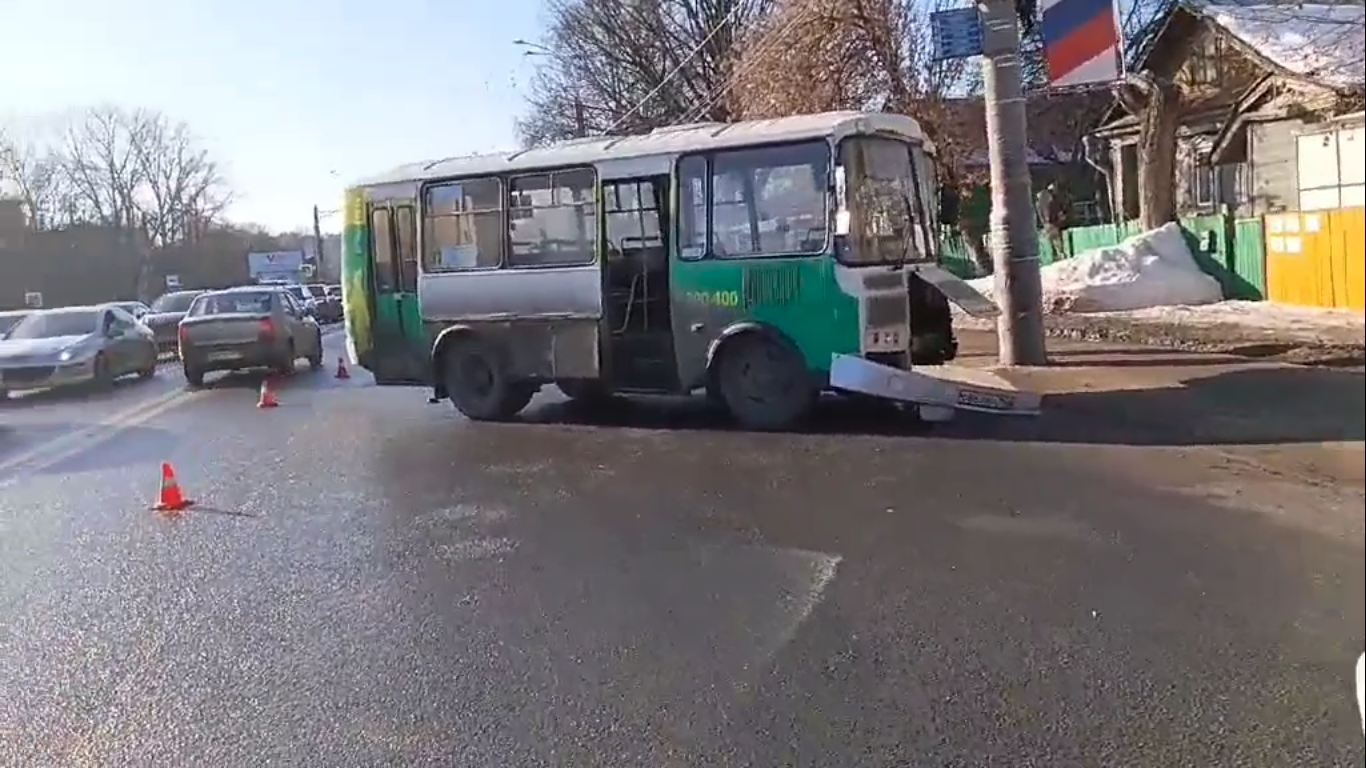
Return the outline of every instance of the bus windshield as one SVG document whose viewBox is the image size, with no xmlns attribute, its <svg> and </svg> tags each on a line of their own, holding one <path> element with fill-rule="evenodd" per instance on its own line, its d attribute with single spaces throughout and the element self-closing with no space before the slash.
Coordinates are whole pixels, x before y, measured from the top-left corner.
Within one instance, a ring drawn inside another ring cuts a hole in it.
<svg viewBox="0 0 1366 768">
<path fill-rule="evenodd" d="M 925 216 L 924 183 L 918 177 L 922 169 L 912 162 L 912 146 L 905 141 L 883 137 L 862 136 L 845 139 L 840 146 L 840 158 L 844 176 L 844 202 L 848 216 L 847 236 L 842 238 L 836 253 L 841 262 L 852 265 L 896 264 L 933 258 L 932 241 Z"/>
</svg>

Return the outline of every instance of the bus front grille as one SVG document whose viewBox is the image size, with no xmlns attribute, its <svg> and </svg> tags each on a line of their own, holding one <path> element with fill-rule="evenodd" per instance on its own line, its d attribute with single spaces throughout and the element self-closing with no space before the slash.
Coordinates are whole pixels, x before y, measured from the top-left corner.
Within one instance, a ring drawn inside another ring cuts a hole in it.
<svg viewBox="0 0 1366 768">
<path fill-rule="evenodd" d="M 865 328 L 876 328 L 904 327 L 908 323 L 909 311 L 908 295 L 902 292 L 882 294 L 870 294 L 864 298 Z"/>
</svg>

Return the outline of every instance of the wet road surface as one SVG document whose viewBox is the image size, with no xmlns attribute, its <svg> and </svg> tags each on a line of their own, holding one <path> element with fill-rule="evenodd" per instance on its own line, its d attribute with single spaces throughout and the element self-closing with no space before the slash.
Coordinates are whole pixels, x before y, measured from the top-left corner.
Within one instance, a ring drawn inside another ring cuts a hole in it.
<svg viewBox="0 0 1366 768">
<path fill-rule="evenodd" d="M 1214 448 L 1108 446 L 1089 411 L 1065 430 L 1097 433 L 1096 441 L 1044 441 L 1037 426 L 970 419 L 924 436 L 884 418 L 831 406 L 809 434 L 777 435 L 729 431 L 704 408 L 639 402 L 591 419 L 547 394 L 521 424 L 470 424 L 416 390 L 374 388 L 362 374 L 341 382 L 301 365 L 273 410 L 255 410 L 257 378 L 232 378 L 186 394 L 175 370 L 88 401 L 44 400 L 5 406 L 0 488 L 0 766 L 128 766 L 983 766 L 1361 765 L 1363 754 L 1350 677 L 1363 640 L 1362 490 L 1301 482 Z M 172 460 L 197 509 L 175 521 L 149 512 L 161 460 Z M 1312 500 L 1318 525 L 1288 521 Z"/>
</svg>

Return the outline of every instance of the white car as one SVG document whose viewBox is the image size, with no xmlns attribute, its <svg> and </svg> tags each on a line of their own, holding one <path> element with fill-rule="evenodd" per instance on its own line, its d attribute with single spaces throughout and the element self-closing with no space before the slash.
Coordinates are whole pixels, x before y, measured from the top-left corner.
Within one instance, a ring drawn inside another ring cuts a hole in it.
<svg viewBox="0 0 1366 768">
<path fill-rule="evenodd" d="M 318 304 L 316 300 L 305 286 L 297 284 L 290 284 L 283 287 L 305 310 L 310 317 L 316 317 L 318 313 Z"/>
</svg>

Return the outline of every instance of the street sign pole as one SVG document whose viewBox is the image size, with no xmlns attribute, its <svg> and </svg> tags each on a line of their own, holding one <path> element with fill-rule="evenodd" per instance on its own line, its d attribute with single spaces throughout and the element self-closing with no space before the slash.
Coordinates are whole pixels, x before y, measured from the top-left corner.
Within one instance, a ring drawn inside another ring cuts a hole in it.
<svg viewBox="0 0 1366 768">
<path fill-rule="evenodd" d="M 1020 56 L 1020 37 L 1015 0 L 981 0 L 978 6 L 931 13 L 932 41 L 936 60 L 982 56 L 985 89 L 984 102 L 992 189 L 991 240 L 996 285 L 995 298 L 1001 312 L 998 319 L 998 357 L 1003 365 L 1044 365 L 1047 361 L 1043 327 L 1037 232 L 1027 158 L 1026 116 Z"/>
</svg>

